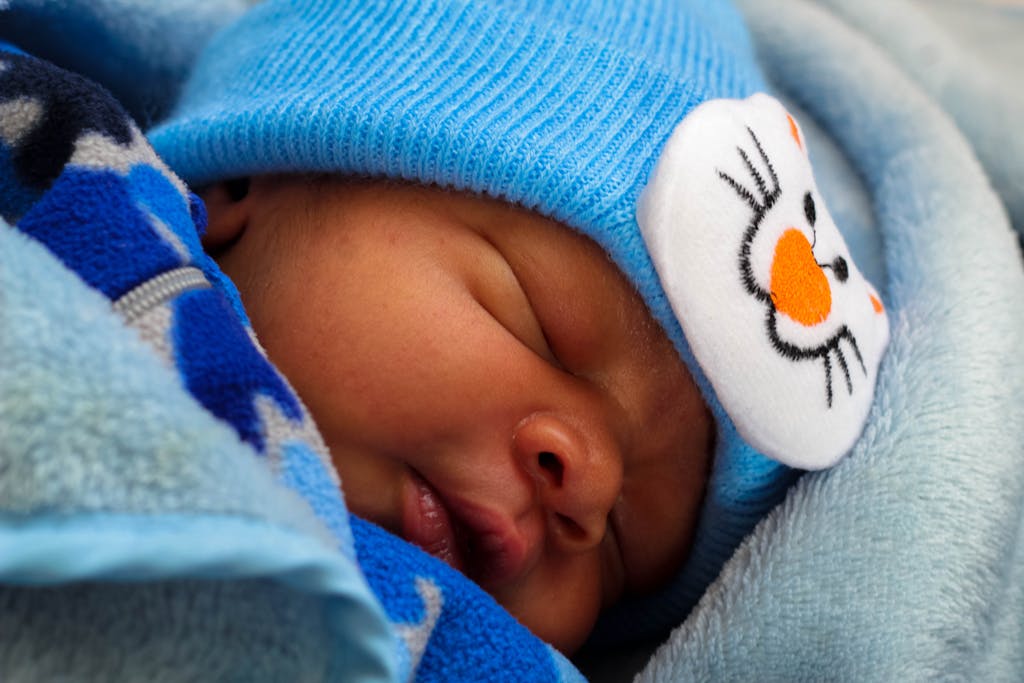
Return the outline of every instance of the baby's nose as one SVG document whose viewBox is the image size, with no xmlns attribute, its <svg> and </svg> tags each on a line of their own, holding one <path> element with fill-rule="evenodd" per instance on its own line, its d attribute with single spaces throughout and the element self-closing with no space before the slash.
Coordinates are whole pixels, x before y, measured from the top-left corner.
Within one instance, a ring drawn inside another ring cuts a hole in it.
<svg viewBox="0 0 1024 683">
<path fill-rule="evenodd" d="M 514 437 L 514 449 L 519 462 L 535 481 L 539 503 L 545 513 L 548 540 L 565 552 L 581 552 L 594 547 L 601 542 L 605 534 L 608 516 L 620 494 L 622 486 L 622 462 L 613 438 L 601 429 L 588 429 L 586 434 L 559 416 L 541 412 L 528 418 L 517 427 Z"/>
</svg>

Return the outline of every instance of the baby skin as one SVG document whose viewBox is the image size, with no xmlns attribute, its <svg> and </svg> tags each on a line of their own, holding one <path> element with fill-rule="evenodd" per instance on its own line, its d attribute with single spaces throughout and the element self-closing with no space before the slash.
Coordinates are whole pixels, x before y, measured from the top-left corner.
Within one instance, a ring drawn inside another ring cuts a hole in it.
<svg viewBox="0 0 1024 683">
<path fill-rule="evenodd" d="M 700 392 L 666 335 L 606 253 L 589 239 L 545 217 L 500 201 L 416 185 L 293 176 L 259 176 L 241 193 L 222 183 L 205 192 L 211 222 L 204 243 L 238 287 L 260 342 L 308 407 L 329 448 L 350 510 L 415 544 L 466 574 L 538 636 L 569 654 L 585 641 L 601 610 L 624 596 L 654 591 L 677 571 L 691 544 L 710 464 L 715 427 Z"/>
</svg>

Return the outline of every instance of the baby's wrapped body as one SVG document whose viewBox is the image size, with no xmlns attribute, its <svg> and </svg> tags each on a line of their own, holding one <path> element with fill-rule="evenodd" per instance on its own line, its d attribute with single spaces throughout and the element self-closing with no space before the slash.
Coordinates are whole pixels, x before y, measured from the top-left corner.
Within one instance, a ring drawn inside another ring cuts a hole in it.
<svg viewBox="0 0 1024 683">
<path fill-rule="evenodd" d="M 1019 678 L 1022 471 L 1020 395 L 1021 267 L 1005 218 L 961 138 L 921 93 L 900 101 L 866 97 L 875 81 L 845 75 L 836 44 L 892 91 L 914 88 L 829 17 L 787 2 L 787 27 L 750 7 L 763 60 L 845 148 L 873 194 L 874 219 L 843 156 L 808 118 L 770 98 L 738 14 L 724 4 L 541 7 L 536 3 L 266 3 L 210 42 L 171 114 L 150 133 L 159 158 L 115 101 L 82 78 L 9 50 L 0 74 L 4 230 L 0 231 L 0 394 L 3 604 L 0 668 L 17 679 L 360 680 L 579 680 L 566 658 L 597 622 L 594 644 L 656 638 L 682 624 L 645 670 L 646 679 L 893 679 L 971 666 L 981 678 Z M 813 63 L 837 70 L 808 75 L 784 60 L 775 41 L 798 26 L 828 32 Z M 111 27 L 102 39 L 132 45 L 125 21 L 161 23 L 166 15 L 78 8 L 67 21 Z M 942 275 L 965 260 L 1003 267 L 966 269 L 974 306 L 951 306 L 966 294 Z M 15 3 L 9 27 L 45 18 L 48 9 Z M 850 114 L 888 123 L 890 135 L 870 139 Z M 819 190 L 807 155 L 825 163 Z M 44 38 L 31 50 L 61 59 Z M 102 78 L 94 62 L 69 63 Z"/>
</svg>

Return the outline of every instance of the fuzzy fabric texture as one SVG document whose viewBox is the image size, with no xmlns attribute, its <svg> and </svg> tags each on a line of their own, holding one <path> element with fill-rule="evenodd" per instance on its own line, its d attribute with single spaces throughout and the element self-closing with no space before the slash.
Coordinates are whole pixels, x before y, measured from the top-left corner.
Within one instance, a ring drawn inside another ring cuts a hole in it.
<svg viewBox="0 0 1024 683">
<path fill-rule="evenodd" d="M 716 680 L 805 681 L 973 680 L 1016 681 L 1024 677 L 1024 535 L 1024 420 L 1019 405 L 1024 392 L 1024 271 L 1020 252 L 1003 207 L 972 150 L 939 100 L 931 99 L 879 45 L 824 8 L 803 0 L 752 0 L 743 4 L 769 78 L 804 107 L 839 145 L 863 177 L 874 203 L 888 276 L 883 284 L 894 328 L 869 425 L 850 457 L 831 471 L 805 476 L 776 511 L 744 542 L 690 618 L 649 661 L 639 681 Z M 971 103 L 979 119 L 993 96 L 1007 106 L 1014 94 L 990 92 Z M 1021 201 L 1019 175 L 1007 188 L 1007 205 Z M 1012 146 L 1013 126 L 986 131 Z M 945 76 L 959 80 L 958 66 Z"/>
<path fill-rule="evenodd" d="M 252 3 L 245 0 L 212 0 L 208 2 L 189 0 L 163 0 L 157 3 L 141 3 L 136 0 L 7 0 L 0 3 L 0 10 L 6 10 L 0 23 L 0 36 L 37 56 L 104 84 L 143 128 L 162 117 L 173 103 L 198 51 L 220 27 L 236 18 Z"/>
<path fill-rule="evenodd" d="M 329 456 L 305 409 L 256 344 L 235 290 L 199 245 L 206 221 L 202 205 L 160 161 L 120 106 L 100 86 L 36 58 L 0 49 L 0 175 L 2 228 L 0 234 L 0 373 L 0 586 L 0 672 L 17 680 L 391 680 L 494 680 L 579 681 L 577 671 L 462 575 L 422 551 L 362 521 L 352 527 Z"/>
<path fill-rule="evenodd" d="M 802 126 L 822 193 L 860 268 L 879 289 L 894 327 L 867 428 L 851 454 L 832 471 L 805 476 L 735 553 L 693 612 L 647 662 L 641 681 L 710 680 L 1024 680 L 1024 536 L 1024 433 L 1019 398 L 1024 395 L 1024 268 L 1003 207 L 1021 203 L 1020 176 L 1011 171 L 996 197 L 985 173 L 1020 162 L 994 144 L 979 160 L 967 142 L 982 134 L 1011 151 L 1018 117 L 977 126 L 990 109 L 1016 107 L 1013 88 L 982 88 L 952 116 L 940 89 L 921 88 L 916 72 L 964 84 L 960 63 L 929 67 L 920 52 L 900 52 L 873 35 L 885 21 L 856 24 L 806 0 L 751 0 L 743 5 L 771 87 Z M 8 680 L 351 680 L 371 671 L 390 681 L 412 672 L 415 647 L 394 647 L 367 624 L 382 625 L 407 644 L 423 643 L 422 625 L 436 615 L 437 593 L 414 583 L 373 588 L 402 591 L 408 629 L 392 625 L 338 550 L 338 532 L 329 529 L 332 505 L 326 486 L 320 503 L 305 501 L 292 489 L 320 476 L 311 450 L 274 476 L 251 445 L 177 386 L 180 379 L 165 366 L 171 350 L 147 331 L 167 329 L 159 314 L 129 331 L 104 297 L 86 288 L 40 244 L 3 225 L 0 234 L 0 350 L 0 457 L 11 456 L 10 444 L 28 444 L 19 460 L 46 485 L 30 486 L 30 471 L 12 478 L 5 459 L 0 501 L 21 500 L 28 506 L 5 518 L 0 553 L 6 585 L 0 593 L 0 668 Z M 38 526 L 24 524 L 26 510 L 88 511 L 79 528 L 40 514 Z M 130 507 L 126 516 L 97 515 L 112 490 Z M 97 418 L 111 430 L 69 430 L 68 420 Z M 933 26 L 926 36 L 942 51 L 954 44 Z M 600 661 L 592 677 L 629 677 Z M 222 542 L 199 544 L 212 524 L 222 531 Z M 153 513 L 172 510 L 163 529 L 153 526 Z M 88 581 L 101 572 L 133 583 Z M 90 559 L 101 545 L 113 549 L 100 564 Z M 137 435 L 120 428 L 133 418 L 144 427 Z M 124 614 L 157 615 L 126 626 Z M 552 658 L 564 678 L 572 679 L 568 663 Z M 355 548 L 363 542 L 359 522 L 353 524 Z M 889 2 L 914 17 L 914 4 Z M 186 478 L 177 482 L 166 474 L 180 467 Z M 183 516 L 195 496 L 203 508 Z M 235 635 L 235 641 L 214 641 L 218 633 Z M 460 597 L 456 587 L 440 603 Z M 334 654 L 325 664 L 323 644 Z"/>
<path fill-rule="evenodd" d="M 1017 232 L 1024 237 L 1024 137 L 1006 134 L 1024 118 L 1024 91 L 1020 86 L 1020 64 L 1024 57 L 1024 44 L 1020 39 L 1024 24 L 1024 7 L 1010 3 L 986 3 L 969 0 L 937 0 L 930 2 L 871 0 L 853 3 L 840 0 L 821 0 L 820 4 L 851 28 L 867 37 L 952 117 L 982 163 L 993 186 L 1002 199 Z"/>
</svg>

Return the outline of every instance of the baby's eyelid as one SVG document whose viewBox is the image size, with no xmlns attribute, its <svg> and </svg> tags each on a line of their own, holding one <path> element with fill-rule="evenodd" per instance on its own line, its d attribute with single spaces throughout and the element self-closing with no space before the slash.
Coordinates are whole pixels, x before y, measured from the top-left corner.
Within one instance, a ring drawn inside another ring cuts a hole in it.
<svg viewBox="0 0 1024 683">
<path fill-rule="evenodd" d="M 542 354 L 546 360 L 560 370 L 568 372 L 555 351 L 549 338 L 546 330 L 531 302 L 531 308 L 543 341 L 545 354 Z"/>
<path fill-rule="evenodd" d="M 533 343 L 529 340 L 519 339 L 545 360 L 560 370 L 566 371 L 555 351 L 544 325 L 534 303 L 531 299 L 527 290 L 523 285 L 518 274 L 510 265 L 510 269 L 515 277 L 516 282 L 526 301 L 536 330 L 539 334 L 539 340 Z"/>
<path fill-rule="evenodd" d="M 540 338 L 536 340 L 522 338 L 522 332 L 518 332 L 507 322 L 502 320 L 499 316 L 495 316 L 505 327 L 523 343 L 545 360 L 560 370 L 567 371 L 555 351 L 534 301 L 530 296 L 529 289 L 525 286 L 521 275 L 502 249 L 490 239 L 484 235 L 485 240 L 504 261 L 529 309 L 529 314 L 532 318 L 533 326 Z"/>
</svg>

